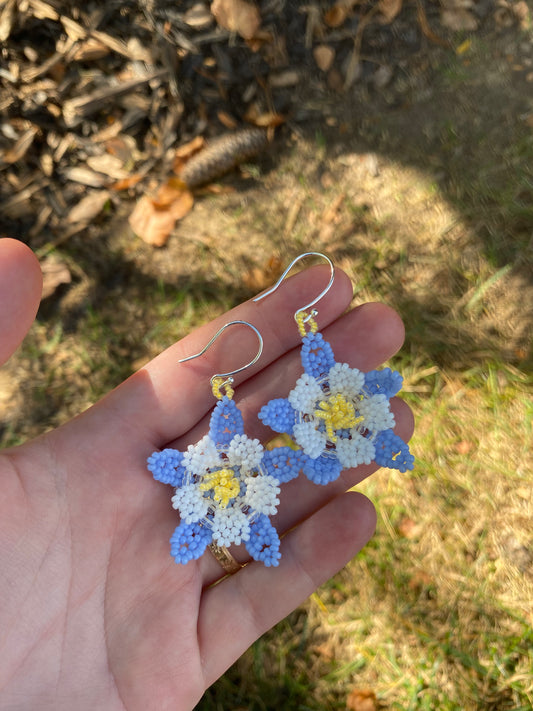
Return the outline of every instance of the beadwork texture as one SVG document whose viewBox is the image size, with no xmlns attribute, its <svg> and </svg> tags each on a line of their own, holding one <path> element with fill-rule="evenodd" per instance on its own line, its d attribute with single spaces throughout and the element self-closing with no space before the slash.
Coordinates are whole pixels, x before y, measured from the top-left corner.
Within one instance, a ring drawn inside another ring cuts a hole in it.
<svg viewBox="0 0 533 711">
<path fill-rule="evenodd" d="M 332 348 L 319 332 L 311 330 L 303 338 L 301 356 L 304 372 L 286 399 L 274 399 L 261 409 L 258 417 L 274 431 L 291 435 L 301 451 L 291 453 L 290 464 L 294 477 L 301 471 L 312 481 L 318 484 L 326 484 L 337 479 L 342 470 L 375 461 L 380 466 L 398 469 L 402 472 L 413 468 L 414 460 L 406 443 L 392 431 L 395 423 L 389 400 L 402 388 L 402 376 L 389 368 L 364 373 L 343 363 L 336 363 Z M 278 461 L 277 466 L 282 468 L 280 481 L 287 481 L 288 474 Z M 279 457 L 282 464 L 285 455 Z"/>
<path fill-rule="evenodd" d="M 185 452 L 169 449 L 153 453 L 148 459 L 148 467 L 156 480 L 175 487 L 171 505 L 179 511 L 181 521 L 170 539 L 172 555 L 177 563 L 184 564 L 201 556 L 211 542 L 221 546 L 244 543 L 250 555 L 268 566 L 277 566 L 280 558 L 279 536 L 268 518 L 276 513 L 279 502 L 279 482 L 297 475 L 290 466 L 295 454 L 289 447 L 279 448 L 275 456 L 264 450 L 258 440 L 249 438 L 244 434 L 242 414 L 230 398 L 225 394 L 216 405 L 211 416 L 209 433 L 194 445 L 190 445 Z"/>
</svg>

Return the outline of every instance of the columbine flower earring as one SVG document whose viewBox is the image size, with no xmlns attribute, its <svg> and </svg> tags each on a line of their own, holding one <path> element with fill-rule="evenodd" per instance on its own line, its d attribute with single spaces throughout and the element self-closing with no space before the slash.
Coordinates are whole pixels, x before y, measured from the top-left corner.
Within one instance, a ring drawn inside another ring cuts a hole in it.
<svg viewBox="0 0 533 711">
<path fill-rule="evenodd" d="M 181 565 L 200 557 L 208 545 L 226 572 L 234 573 L 242 567 L 227 550 L 227 546 L 244 542 L 251 557 L 269 566 L 277 566 L 280 558 L 278 534 L 268 518 L 276 513 L 279 502 L 279 481 L 275 475 L 277 468 L 273 457 L 267 457 L 260 442 L 245 435 L 242 415 L 233 400 L 233 376 L 256 363 L 262 353 L 263 343 L 261 335 L 255 327 L 244 321 L 233 321 L 224 325 L 213 337 L 200 353 L 184 358 L 182 362 L 201 356 L 226 329 L 235 325 L 247 326 L 255 332 L 259 341 L 258 353 L 248 364 L 229 373 L 215 374 L 211 379 L 212 393 L 218 400 L 211 416 L 209 434 L 183 452 L 168 448 L 152 454 L 148 460 L 148 467 L 156 480 L 175 487 L 172 506 L 179 511 L 181 519 L 170 540 L 172 557 Z"/>
<path fill-rule="evenodd" d="M 344 363 L 337 363 L 330 345 L 318 330 L 316 319 L 318 312 L 312 308 L 330 289 L 334 279 L 334 267 L 328 256 L 315 252 L 301 254 L 292 262 L 274 286 L 254 300 L 259 301 L 275 291 L 293 266 L 300 260 L 309 256 L 319 256 L 328 262 L 331 271 L 329 283 L 316 299 L 296 311 L 294 317 L 302 339 L 301 358 L 304 372 L 287 398 L 272 400 L 260 410 L 259 418 L 274 431 L 291 435 L 300 450 L 293 453 L 294 463 L 300 465 L 294 469 L 294 477 L 301 470 L 313 483 L 326 484 L 337 479 L 342 470 L 375 461 L 377 465 L 405 471 L 413 468 L 414 461 L 407 444 L 391 430 L 396 422 L 390 408 L 390 398 L 400 391 L 403 379 L 399 373 L 388 368 L 364 373 Z"/>
</svg>

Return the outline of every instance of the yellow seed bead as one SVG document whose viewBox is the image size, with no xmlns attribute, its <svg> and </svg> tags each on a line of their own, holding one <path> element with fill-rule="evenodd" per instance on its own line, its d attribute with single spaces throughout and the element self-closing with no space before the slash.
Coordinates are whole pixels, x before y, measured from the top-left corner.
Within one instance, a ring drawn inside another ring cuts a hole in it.
<svg viewBox="0 0 533 711">
<path fill-rule="evenodd" d="M 231 381 L 228 379 L 224 379 L 220 377 L 216 377 L 212 379 L 212 392 L 216 399 L 222 399 L 225 394 L 229 399 L 232 399 L 234 394 L 234 390 L 231 386 Z M 224 388 L 225 392 L 222 392 L 222 388 Z"/>
<path fill-rule="evenodd" d="M 213 499 L 220 504 L 220 508 L 226 508 L 231 499 L 238 495 L 240 488 L 239 480 L 235 477 L 233 469 L 224 468 L 207 474 L 198 488 L 202 491 L 207 491 L 214 490 Z"/>
<path fill-rule="evenodd" d="M 364 420 L 363 416 L 356 417 L 354 404 L 347 400 L 342 394 L 338 393 L 319 403 L 318 409 L 314 413 L 316 417 L 323 420 L 326 428 L 326 433 L 329 441 L 335 443 L 338 439 L 335 434 L 335 430 L 342 429 L 349 429 L 353 427 Z"/>
<path fill-rule="evenodd" d="M 295 318 L 298 328 L 300 334 L 303 339 L 308 332 L 315 333 L 318 331 L 318 325 L 313 317 L 304 311 L 301 311 L 296 314 Z M 309 328 L 309 331 L 306 331 L 306 324 Z"/>
</svg>

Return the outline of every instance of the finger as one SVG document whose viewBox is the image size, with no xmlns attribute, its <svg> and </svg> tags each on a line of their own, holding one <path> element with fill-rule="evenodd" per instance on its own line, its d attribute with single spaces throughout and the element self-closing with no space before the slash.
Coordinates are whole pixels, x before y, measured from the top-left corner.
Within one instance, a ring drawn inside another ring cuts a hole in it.
<svg viewBox="0 0 533 711">
<path fill-rule="evenodd" d="M 315 589 L 341 569 L 368 541 L 374 532 L 376 520 L 375 510 L 370 501 L 360 494 L 349 492 L 335 499 L 309 519 L 288 534 L 282 541 L 282 557 L 278 568 L 267 568 L 260 563 L 253 563 L 204 593 L 201 604 L 198 627 L 201 654 L 205 662 L 204 673 L 207 686 L 213 682 L 259 637 L 305 600 Z"/>
<path fill-rule="evenodd" d="M 258 303 L 248 301 L 197 330 L 162 353 L 103 400 L 99 405 L 98 415 L 100 420 L 106 413 L 115 418 L 118 413 L 123 425 L 136 428 L 144 439 L 160 447 L 187 431 L 214 405 L 209 379 L 213 374 L 234 370 L 251 359 L 257 353 L 257 337 L 253 331 L 244 327 L 234 327 L 223 334 L 203 356 L 180 365 L 177 360 L 199 352 L 222 325 L 234 320 L 248 321 L 258 328 L 264 340 L 263 354 L 257 363 L 235 377 L 236 387 L 296 345 L 300 338 L 292 316 L 299 304 L 304 304 L 315 296 L 327 281 L 329 269 L 317 265 L 286 280 L 275 293 Z M 352 296 L 351 282 L 343 272 L 337 271 L 333 286 L 320 303 L 320 323 L 326 325 L 340 315 L 350 303 Z"/>
<path fill-rule="evenodd" d="M 34 320 L 40 301 L 42 289 L 42 275 L 38 260 L 27 246 L 18 240 L 3 238 L 0 242 L 0 363 L 4 363 L 14 352 L 20 344 Z"/>
</svg>

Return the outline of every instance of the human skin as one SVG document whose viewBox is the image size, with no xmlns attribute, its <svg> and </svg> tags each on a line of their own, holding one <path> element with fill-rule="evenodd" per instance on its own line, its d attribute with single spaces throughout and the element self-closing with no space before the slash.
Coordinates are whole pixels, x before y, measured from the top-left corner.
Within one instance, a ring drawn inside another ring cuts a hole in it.
<svg viewBox="0 0 533 711">
<path fill-rule="evenodd" d="M 55 430 L 0 455 L 0 709 L 12 711 L 90 711 L 188 711 L 196 705 L 204 692 L 259 636 L 283 618 L 356 555 L 373 534 L 376 518 L 373 505 L 364 495 L 347 490 L 375 471 L 372 465 L 346 471 L 330 486 L 317 486 L 300 477 L 282 486 L 281 503 L 273 522 L 282 536 L 280 566 L 272 569 L 254 561 L 213 587 L 224 576 L 220 565 L 209 552 L 185 565 L 176 565 L 169 553 L 169 538 L 177 523 L 177 515 L 170 505 L 171 490 L 152 479 L 145 460 L 153 451 L 170 445 L 182 450 L 203 436 L 214 401 L 208 381 L 213 373 L 235 369 L 256 353 L 257 337 L 246 327 L 226 332 L 201 358 L 178 365 L 178 359 L 199 352 L 221 325 L 232 320 L 249 320 L 260 330 L 266 347 L 258 363 L 236 377 L 235 400 L 243 413 L 246 434 L 266 442 L 273 434 L 257 419 L 257 412 L 270 398 L 286 396 L 301 372 L 300 338 L 292 316 L 297 307 L 312 300 L 327 279 L 327 267 L 314 267 L 286 280 L 276 293 L 258 303 L 246 302 L 170 347 L 84 413 Z M 353 295 L 350 280 L 338 270 L 332 289 L 319 303 L 318 323 L 339 361 L 367 371 L 389 359 L 403 343 L 404 328 L 396 312 L 381 304 L 365 304 L 345 313 Z M 5 361 L 20 343 L 36 314 L 41 288 L 40 268 L 31 251 L 18 241 L 4 239 L 0 241 L 0 353 Z M 393 399 L 397 433 L 406 441 L 413 431 L 412 413 L 401 400 Z M 245 549 L 231 549 L 238 561 L 248 562 Z"/>
</svg>

